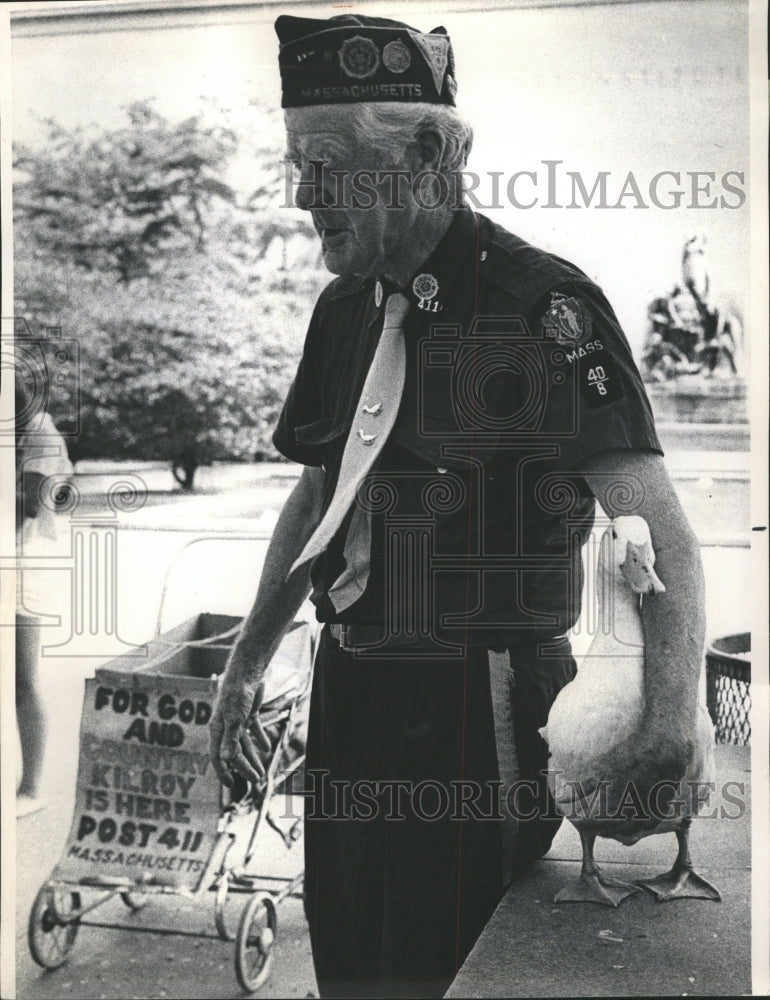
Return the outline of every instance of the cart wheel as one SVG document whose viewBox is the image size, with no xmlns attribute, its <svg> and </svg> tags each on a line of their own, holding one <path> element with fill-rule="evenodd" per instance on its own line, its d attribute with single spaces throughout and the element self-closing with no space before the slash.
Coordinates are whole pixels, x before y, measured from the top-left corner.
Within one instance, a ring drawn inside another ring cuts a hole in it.
<svg viewBox="0 0 770 1000">
<path fill-rule="evenodd" d="M 120 897 L 124 904 L 132 911 L 138 911 L 145 907 L 149 901 L 149 895 L 130 890 L 127 890 L 120 893 Z"/>
<path fill-rule="evenodd" d="M 267 893 L 257 893 L 252 896 L 244 909 L 240 922 L 235 945 L 235 969 L 239 984 L 247 992 L 254 992 L 267 980 L 272 964 L 272 949 L 277 929 L 277 919 L 276 910 L 272 897 Z"/>
<path fill-rule="evenodd" d="M 79 920 L 67 921 L 68 915 L 81 910 L 81 902 L 79 893 L 49 888 L 44 886 L 38 893 L 30 913 L 28 928 L 28 943 L 31 954 L 36 963 L 47 969 L 56 969 L 65 963 L 75 941 L 79 927 Z"/>
<path fill-rule="evenodd" d="M 235 935 L 228 930 L 226 920 L 226 911 L 228 898 L 229 884 L 229 873 L 225 872 L 222 877 L 217 890 L 214 905 L 214 909 L 215 925 L 220 939 L 224 941 L 235 941 Z"/>
</svg>

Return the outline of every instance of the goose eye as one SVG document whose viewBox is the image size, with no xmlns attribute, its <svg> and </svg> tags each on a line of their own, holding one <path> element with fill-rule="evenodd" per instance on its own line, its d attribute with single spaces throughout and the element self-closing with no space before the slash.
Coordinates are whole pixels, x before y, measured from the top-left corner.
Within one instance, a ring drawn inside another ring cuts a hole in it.
<svg viewBox="0 0 770 1000">
<path fill-rule="evenodd" d="M 612 538 L 616 540 L 618 536 L 617 537 L 617 533 L 615 529 L 612 529 Z"/>
</svg>

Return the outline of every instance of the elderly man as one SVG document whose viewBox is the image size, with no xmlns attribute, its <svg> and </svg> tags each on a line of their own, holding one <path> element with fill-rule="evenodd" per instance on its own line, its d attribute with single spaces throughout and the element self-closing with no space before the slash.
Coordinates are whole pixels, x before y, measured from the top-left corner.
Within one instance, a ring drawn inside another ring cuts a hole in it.
<svg viewBox="0 0 770 1000">
<path fill-rule="evenodd" d="M 665 472 L 649 406 L 625 338 L 601 290 L 574 266 L 524 243 L 452 197 L 471 145 L 471 131 L 455 111 L 455 67 L 450 41 L 442 27 L 425 34 L 399 22 L 348 14 L 326 20 L 279 17 L 280 61 L 289 156 L 298 166 L 297 203 L 311 213 L 333 281 L 316 304 L 300 365 L 275 432 L 275 447 L 305 468 L 276 525 L 255 604 L 225 672 L 212 725 L 212 755 L 222 781 L 259 780 L 258 728 L 250 722 L 262 696 L 261 678 L 281 636 L 310 590 L 323 631 L 315 666 L 307 751 L 305 904 L 321 996 L 441 996 L 513 876 L 547 851 L 557 828 L 543 776 L 548 753 L 537 731 L 575 667 L 566 633 L 577 619 L 582 589 L 581 547 L 592 527 L 596 499 L 609 515 L 634 512 L 648 519 L 666 593 L 644 602 L 647 661 L 647 711 L 629 756 L 644 760 L 654 746 L 658 768 L 649 780 L 683 775 L 704 638 L 699 550 Z M 681 716 L 656 701 L 656 681 L 673 655 L 690 664 L 682 673 Z"/>
</svg>

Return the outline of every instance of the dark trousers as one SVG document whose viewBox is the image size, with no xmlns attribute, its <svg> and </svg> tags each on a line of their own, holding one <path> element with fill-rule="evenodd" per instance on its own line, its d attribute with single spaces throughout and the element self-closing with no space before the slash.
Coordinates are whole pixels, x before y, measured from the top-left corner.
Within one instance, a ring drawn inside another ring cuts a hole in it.
<svg viewBox="0 0 770 1000">
<path fill-rule="evenodd" d="M 305 805 L 305 906 L 321 997 L 439 997 L 444 994 L 504 892 L 503 856 L 513 857 L 513 874 L 547 851 L 560 822 L 549 808 L 544 776 L 548 753 L 536 729 L 545 723 L 552 700 L 576 670 L 566 642 L 558 656 L 540 661 L 535 651 L 512 653 L 513 683 L 511 698 L 520 779 L 537 782 L 537 817 L 514 827 L 502 820 L 498 787 L 499 773 L 487 650 L 470 646 L 459 660 L 357 658 L 324 633 L 315 666 L 306 761 L 308 794 Z M 531 812 L 532 801 L 519 797 L 519 807 Z"/>
</svg>

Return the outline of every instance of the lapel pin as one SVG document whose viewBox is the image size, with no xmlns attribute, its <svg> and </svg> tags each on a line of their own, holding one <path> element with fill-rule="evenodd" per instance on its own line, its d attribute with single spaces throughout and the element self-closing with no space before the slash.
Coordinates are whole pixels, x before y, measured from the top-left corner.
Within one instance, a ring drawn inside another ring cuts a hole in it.
<svg viewBox="0 0 770 1000">
<path fill-rule="evenodd" d="M 413 281 L 412 290 L 414 294 L 419 300 L 417 305 L 420 310 L 434 312 L 438 312 L 442 307 L 438 300 L 434 301 L 439 289 L 439 284 L 436 278 L 432 274 L 424 273 L 417 276 Z"/>
</svg>

